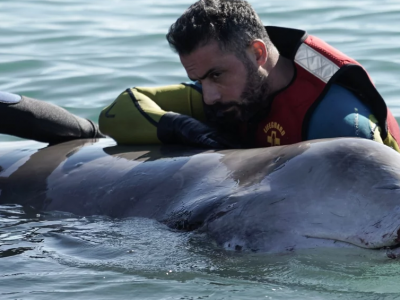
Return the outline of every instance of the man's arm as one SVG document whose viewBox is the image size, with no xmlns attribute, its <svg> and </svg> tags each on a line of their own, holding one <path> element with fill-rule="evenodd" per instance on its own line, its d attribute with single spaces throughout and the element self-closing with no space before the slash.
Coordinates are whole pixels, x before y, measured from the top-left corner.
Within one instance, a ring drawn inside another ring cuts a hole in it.
<svg viewBox="0 0 400 300">
<path fill-rule="evenodd" d="M 153 88 L 131 88 L 122 93 L 115 101 L 101 112 L 99 119 L 100 130 L 114 139 L 120 144 L 157 144 L 161 143 L 168 144 L 174 143 L 211 148 L 236 148 L 237 146 L 224 138 L 212 128 L 201 122 L 205 120 L 201 90 L 201 86 L 197 84 L 192 83 Z"/>
<path fill-rule="evenodd" d="M 211 148 L 217 148 L 236 147 L 223 138 L 213 129 L 198 120 L 205 120 L 200 87 L 193 84 L 184 84 L 159 88 L 141 88 L 129 89 L 123 93 L 108 107 L 103 110 L 100 116 L 100 125 L 105 133 L 111 136 L 120 144 L 176 143 Z M 0 91 L 0 133 L 8 134 L 53 144 L 75 139 L 104 137 L 95 124 L 89 120 L 81 118 L 70 113 L 61 107 L 42 101 Z"/>
<path fill-rule="evenodd" d="M 121 144 L 147 144 L 162 143 L 157 135 L 157 131 L 161 118 L 169 111 L 193 117 L 199 120 L 204 120 L 204 116 L 202 98 L 201 92 L 194 86 L 181 84 L 154 88 L 132 88 L 128 89 L 118 96 L 116 100 L 108 106 L 104 108 L 99 117 L 99 124 L 101 132 L 111 137 Z"/>
<path fill-rule="evenodd" d="M 314 139 L 341 137 L 359 137 L 377 141 L 383 144 L 379 131 L 380 129 L 376 123 L 376 120 L 369 107 L 348 90 L 338 85 L 332 85 L 328 92 L 314 111 L 310 119 L 307 140 Z"/>
</svg>

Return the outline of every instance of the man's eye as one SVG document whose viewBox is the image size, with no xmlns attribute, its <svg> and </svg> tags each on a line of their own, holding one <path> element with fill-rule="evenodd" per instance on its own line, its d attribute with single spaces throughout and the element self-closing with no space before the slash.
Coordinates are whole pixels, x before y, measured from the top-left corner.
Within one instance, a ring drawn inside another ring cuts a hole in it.
<svg viewBox="0 0 400 300">
<path fill-rule="evenodd" d="M 213 79 L 217 79 L 221 74 L 222 73 L 212 73 L 211 76 Z"/>
</svg>

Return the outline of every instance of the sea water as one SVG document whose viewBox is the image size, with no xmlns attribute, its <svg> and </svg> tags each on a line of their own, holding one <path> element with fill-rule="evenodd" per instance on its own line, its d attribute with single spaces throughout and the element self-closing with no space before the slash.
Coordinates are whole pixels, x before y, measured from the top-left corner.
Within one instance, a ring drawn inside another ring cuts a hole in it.
<svg viewBox="0 0 400 300">
<path fill-rule="evenodd" d="M 27 211 L 18 206 L 0 206 L 0 299 L 244 299 L 400 299 L 400 262 L 387 259 L 383 252 L 358 249 L 317 249 L 283 255 L 273 254 L 226 252 L 202 234 L 174 231 L 155 221 L 144 219 L 112 219 L 101 217 L 84 218 L 62 213 L 43 215 L 34 211 Z M 99 0 L 0 0 L 0 90 L 22 94 L 57 104 L 78 115 L 96 121 L 100 111 L 128 87 L 165 85 L 183 82 L 188 80 L 176 54 L 171 51 L 165 39 L 168 28 L 191 3 L 191 1 Z M 400 118 L 400 0 L 375 1 L 364 0 L 350 1 L 272 1 L 250 0 L 265 24 L 305 29 L 310 33 L 322 38 L 364 65 L 395 116 Z M 0 141 L 16 141 L 14 137 L 0 136 Z"/>
</svg>

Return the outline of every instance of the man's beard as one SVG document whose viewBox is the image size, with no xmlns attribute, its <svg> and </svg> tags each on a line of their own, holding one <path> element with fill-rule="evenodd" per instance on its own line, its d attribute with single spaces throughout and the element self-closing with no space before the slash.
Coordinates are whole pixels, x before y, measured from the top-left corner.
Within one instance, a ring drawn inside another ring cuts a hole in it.
<svg viewBox="0 0 400 300">
<path fill-rule="evenodd" d="M 225 103 L 217 103 L 213 105 L 205 105 L 205 111 L 208 121 L 213 125 L 227 132 L 236 133 L 241 125 L 247 123 L 259 113 L 266 110 L 268 108 L 267 97 L 269 89 L 265 76 L 261 74 L 251 61 L 247 57 L 242 59 L 247 71 L 247 75 L 245 87 L 240 97 L 240 102 L 236 101 L 233 101 Z"/>
</svg>

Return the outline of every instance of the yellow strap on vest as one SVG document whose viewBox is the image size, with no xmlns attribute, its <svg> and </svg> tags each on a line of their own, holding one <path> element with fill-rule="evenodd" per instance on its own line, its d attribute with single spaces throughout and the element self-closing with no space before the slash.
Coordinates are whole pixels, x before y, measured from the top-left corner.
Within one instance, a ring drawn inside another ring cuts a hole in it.
<svg viewBox="0 0 400 300">
<path fill-rule="evenodd" d="M 120 94 L 116 100 L 110 105 L 103 109 L 99 117 L 99 125 L 101 132 L 111 137 L 120 144 L 157 144 L 161 143 L 157 137 L 157 126 L 160 119 L 167 111 L 171 111 L 191 116 L 200 120 L 204 120 L 205 118 L 203 107 L 202 96 L 198 91 L 189 86 L 182 85 L 182 84 L 155 88 L 133 88 Z"/>
<path fill-rule="evenodd" d="M 399 146 L 395 140 L 390 133 L 391 132 L 388 132 L 388 136 L 387 137 L 384 141 L 384 144 L 392 148 L 398 152 L 400 152 L 400 150 Z"/>
<path fill-rule="evenodd" d="M 400 150 L 399 146 L 395 140 L 392 136 L 389 131 L 387 136 L 384 141 L 383 139 L 382 141 L 381 133 L 381 129 L 377 124 L 377 120 L 375 116 L 371 114 L 369 117 L 370 125 L 373 135 L 374 141 L 376 141 L 384 144 L 392 148 L 398 152 L 400 152 Z"/>
<path fill-rule="evenodd" d="M 370 114 L 369 117 L 369 123 L 371 131 L 373 134 L 373 140 L 383 144 L 384 143 L 381 136 L 381 129 L 376 118 L 373 114 Z"/>
</svg>

